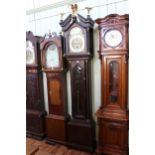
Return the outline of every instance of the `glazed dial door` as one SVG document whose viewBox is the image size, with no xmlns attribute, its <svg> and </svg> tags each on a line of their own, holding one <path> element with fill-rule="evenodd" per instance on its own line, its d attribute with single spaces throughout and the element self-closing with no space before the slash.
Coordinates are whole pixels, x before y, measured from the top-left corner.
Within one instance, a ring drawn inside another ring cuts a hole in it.
<svg viewBox="0 0 155 155">
<path fill-rule="evenodd" d="M 119 56 L 105 56 L 104 59 L 105 64 L 104 65 L 104 70 L 103 70 L 105 77 L 104 75 L 104 79 L 105 85 L 104 83 L 105 89 L 105 91 L 103 91 L 104 95 L 104 103 L 106 103 L 108 107 L 109 106 L 114 106 L 119 108 L 123 108 L 123 107 L 125 100 L 124 96 L 125 90 L 124 85 L 125 87 L 125 80 L 126 78 L 122 76 L 125 75 L 124 58 L 125 57 L 121 56 L 117 55 Z"/>
<path fill-rule="evenodd" d="M 49 68 L 56 68 L 60 66 L 59 59 L 59 53 L 57 45 L 53 43 L 54 44 L 49 45 L 46 51 L 46 67 Z"/>
<path fill-rule="evenodd" d="M 118 47 L 122 41 L 123 39 L 122 35 L 120 31 L 116 29 L 110 29 L 106 31 L 103 36 L 103 45 L 105 42 L 106 45 L 112 48 Z"/>
<path fill-rule="evenodd" d="M 26 64 L 29 65 L 36 63 L 35 62 L 35 54 L 34 47 L 32 42 L 28 40 L 27 42 L 26 40 Z"/>
<path fill-rule="evenodd" d="M 85 48 L 85 43 L 84 34 L 82 30 L 78 27 L 73 27 L 70 32 L 69 35 L 69 49 L 71 53 L 77 53 L 84 52 Z"/>
</svg>

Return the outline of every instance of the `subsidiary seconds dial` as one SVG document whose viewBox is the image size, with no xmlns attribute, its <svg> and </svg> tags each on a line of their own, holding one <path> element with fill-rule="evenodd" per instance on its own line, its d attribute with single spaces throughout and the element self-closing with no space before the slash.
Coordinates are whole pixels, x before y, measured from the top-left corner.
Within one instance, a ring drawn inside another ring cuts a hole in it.
<svg viewBox="0 0 155 155">
<path fill-rule="evenodd" d="M 111 29 L 113 30 L 109 30 L 104 34 L 103 38 L 105 42 L 108 46 L 113 47 L 113 48 L 118 46 L 122 41 L 122 36 L 121 32 L 115 29 Z"/>
</svg>

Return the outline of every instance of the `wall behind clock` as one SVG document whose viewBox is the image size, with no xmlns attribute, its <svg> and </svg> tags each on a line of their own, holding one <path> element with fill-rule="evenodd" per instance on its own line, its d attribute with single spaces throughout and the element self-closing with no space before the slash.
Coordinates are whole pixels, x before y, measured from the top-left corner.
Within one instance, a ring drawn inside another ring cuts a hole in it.
<svg viewBox="0 0 155 155">
<path fill-rule="evenodd" d="M 70 4 L 77 3 L 78 5 L 78 11 L 82 16 L 86 17 L 87 13 L 87 12 L 84 7 L 92 7 L 90 14 L 93 20 L 97 19 L 98 18 L 102 18 L 109 14 L 114 13 L 122 14 L 129 13 L 128 6 L 128 0 L 27 0 L 26 22 L 26 31 L 30 30 L 36 35 L 40 35 L 42 36 L 50 31 L 52 32 L 54 31 L 58 33 L 58 35 L 61 30 L 61 28 L 59 25 L 60 17 L 60 13 L 65 13 L 63 17 L 64 20 L 70 13 L 71 9 L 70 8 Z M 100 63 L 97 52 L 99 48 L 98 45 L 98 33 L 97 26 L 95 23 L 94 30 L 94 56 L 92 62 L 92 96 L 93 114 L 96 112 L 99 106 L 101 101 L 100 80 Z M 69 108 L 69 113 L 71 113 L 71 98 L 69 78 L 69 73 L 67 73 L 68 100 Z M 46 78 L 44 74 L 44 90 L 45 102 L 46 110 L 48 111 L 47 87 L 46 82 Z"/>
</svg>

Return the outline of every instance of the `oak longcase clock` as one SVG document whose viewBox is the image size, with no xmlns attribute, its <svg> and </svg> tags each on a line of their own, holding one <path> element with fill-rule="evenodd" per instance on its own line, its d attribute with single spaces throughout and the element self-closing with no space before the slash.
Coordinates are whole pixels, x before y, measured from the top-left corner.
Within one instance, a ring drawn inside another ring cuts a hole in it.
<svg viewBox="0 0 155 155">
<path fill-rule="evenodd" d="M 41 39 L 41 37 L 34 36 L 32 32 L 28 31 L 27 33 L 26 31 L 26 134 L 27 136 L 36 138 L 40 139 L 44 137 L 45 136 L 44 123 L 45 112 L 44 107 L 43 88 L 43 82 L 41 68 L 41 60 L 40 45 L 39 43 Z"/>
<path fill-rule="evenodd" d="M 94 23 L 92 19 L 88 16 L 85 18 L 78 14 L 76 14 L 76 8 L 74 8 L 74 12 L 68 16 L 65 20 L 61 20 L 60 25 L 61 25 L 64 37 L 65 49 L 65 58 L 66 58 L 70 74 L 71 82 L 71 90 L 72 114 L 71 118 L 68 122 L 67 128 L 68 130 L 67 134 L 68 136 L 68 145 L 75 148 L 91 151 L 94 149 L 95 134 L 94 123 L 92 116 L 91 90 L 91 60 L 93 53 L 93 29 Z M 77 6 L 72 6 L 75 7 Z"/>
<path fill-rule="evenodd" d="M 46 131 L 47 137 L 46 139 L 48 143 L 52 143 L 56 142 L 64 144 L 66 144 L 66 137 L 67 139 L 66 132 L 67 134 L 66 127 L 67 115 L 66 94 L 66 88 L 65 67 L 63 59 L 63 50 L 62 52 L 63 47 L 62 40 L 62 36 L 57 36 L 54 32 L 54 34 L 49 37 L 50 38 L 45 38 L 43 42 L 41 43 L 42 55 L 42 69 L 46 74 L 47 79 L 48 95 L 48 99 L 49 113 L 46 118 Z"/>
<path fill-rule="evenodd" d="M 98 146 L 97 150 L 99 154 L 102 153 L 113 155 L 128 155 L 128 124 L 129 120 L 128 115 L 128 55 L 129 51 L 128 46 L 128 23 L 129 15 L 122 15 L 112 14 L 100 19 L 95 20 L 99 25 L 99 40 L 100 46 L 99 53 L 101 61 L 101 105 L 99 109 L 96 114 L 98 120 L 99 132 L 99 139 Z"/>
</svg>

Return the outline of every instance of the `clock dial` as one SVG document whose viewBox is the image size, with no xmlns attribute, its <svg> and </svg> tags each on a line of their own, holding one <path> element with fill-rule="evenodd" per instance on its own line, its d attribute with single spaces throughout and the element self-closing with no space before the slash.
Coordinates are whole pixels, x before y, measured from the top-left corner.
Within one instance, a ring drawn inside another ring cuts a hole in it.
<svg viewBox="0 0 155 155">
<path fill-rule="evenodd" d="M 107 45 L 111 47 L 117 47 L 122 41 L 122 33 L 121 35 L 120 31 L 116 30 L 109 30 L 105 33 L 104 38 L 104 40 Z"/>
<path fill-rule="evenodd" d="M 46 65 L 48 68 L 59 67 L 59 54 L 57 46 L 54 44 L 50 45 L 47 49 L 46 56 Z"/>
<path fill-rule="evenodd" d="M 84 48 L 84 35 L 81 29 L 77 27 L 74 27 L 70 32 L 70 36 L 69 43 L 70 51 L 73 52 L 78 53 L 79 52 L 83 52 Z"/>
<path fill-rule="evenodd" d="M 26 44 L 26 64 L 34 64 L 35 60 L 34 46 L 33 45 L 31 41 L 27 41 Z"/>
</svg>

